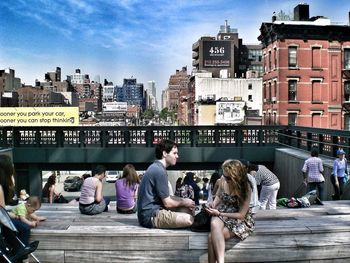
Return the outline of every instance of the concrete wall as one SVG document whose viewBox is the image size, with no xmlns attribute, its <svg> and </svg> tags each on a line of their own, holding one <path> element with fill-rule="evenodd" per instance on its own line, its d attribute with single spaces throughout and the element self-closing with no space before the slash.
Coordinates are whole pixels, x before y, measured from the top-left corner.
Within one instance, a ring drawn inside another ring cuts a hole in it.
<svg viewBox="0 0 350 263">
<path fill-rule="evenodd" d="M 295 149 L 287 148 L 276 148 L 275 153 L 274 172 L 278 177 L 280 181 L 281 185 L 279 193 L 277 198 L 285 197 L 289 198 L 293 196 L 294 197 L 299 197 L 303 195 L 307 192 L 307 187 L 303 183 L 303 175 L 301 170 L 303 166 L 305 160 L 310 157 L 310 153 L 305 151 Z M 330 179 L 332 168 L 333 163 L 333 159 L 320 156 L 323 161 L 325 182 L 326 184 L 325 186 L 326 200 L 332 200 L 331 196 L 333 193 L 333 188 Z"/>
</svg>

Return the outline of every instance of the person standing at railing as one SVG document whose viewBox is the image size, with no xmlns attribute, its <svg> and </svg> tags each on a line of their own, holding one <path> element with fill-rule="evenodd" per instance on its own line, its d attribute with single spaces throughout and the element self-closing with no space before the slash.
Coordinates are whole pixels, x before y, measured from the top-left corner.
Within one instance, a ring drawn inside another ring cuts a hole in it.
<svg viewBox="0 0 350 263">
<path fill-rule="evenodd" d="M 313 148 L 311 151 L 311 157 L 310 157 L 306 160 L 305 161 L 302 169 L 304 180 L 304 184 L 308 186 L 308 192 L 318 189 L 318 195 L 319 199 L 317 200 L 320 205 L 324 204 L 320 201 L 324 200 L 324 190 L 325 180 L 323 174 L 324 170 L 323 168 L 323 164 L 322 160 L 318 157 L 319 153 L 317 148 Z"/>
<path fill-rule="evenodd" d="M 345 185 L 348 179 L 348 176 L 347 161 L 345 157 L 345 153 L 342 149 L 338 149 L 336 155 L 337 153 L 337 158 L 334 160 L 332 173 L 331 176 L 331 182 L 333 186 L 334 190 L 334 195 L 332 195 L 332 199 L 335 200 L 339 200 L 343 192 L 344 185 Z"/>
</svg>

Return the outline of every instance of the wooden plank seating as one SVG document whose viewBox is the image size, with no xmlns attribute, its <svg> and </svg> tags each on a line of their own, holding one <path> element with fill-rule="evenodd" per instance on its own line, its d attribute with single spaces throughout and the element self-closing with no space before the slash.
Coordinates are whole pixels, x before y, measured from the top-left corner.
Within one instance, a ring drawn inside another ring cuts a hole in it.
<svg viewBox="0 0 350 263">
<path fill-rule="evenodd" d="M 44 203 L 38 214 L 46 216 L 48 219 L 37 228 L 32 230 L 31 239 L 40 241 L 36 254 L 42 262 L 68 263 L 127 262 L 207 262 L 207 233 L 195 233 L 188 230 L 170 230 L 148 229 L 139 226 L 135 215 L 123 215 L 117 213 L 112 205 L 109 212 L 94 216 L 80 215 L 77 205 L 63 204 L 48 205 Z M 274 211 L 258 211 L 256 218 L 256 231 L 244 241 L 233 240 L 227 243 L 225 257 L 225 262 L 350 262 L 350 201 L 327 201 L 324 206 L 313 206 L 309 208 L 295 209 L 278 209 Z"/>
</svg>

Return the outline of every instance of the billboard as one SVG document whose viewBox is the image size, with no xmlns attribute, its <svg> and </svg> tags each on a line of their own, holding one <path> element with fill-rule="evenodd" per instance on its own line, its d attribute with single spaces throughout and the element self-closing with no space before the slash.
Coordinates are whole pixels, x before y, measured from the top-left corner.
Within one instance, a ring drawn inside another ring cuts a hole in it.
<svg viewBox="0 0 350 263">
<path fill-rule="evenodd" d="M 230 41 L 211 40 L 213 41 L 203 41 L 203 68 L 221 68 L 230 67 L 231 65 L 231 41 Z"/>
<path fill-rule="evenodd" d="M 217 102 L 216 105 L 216 123 L 219 124 L 239 124 L 243 122 L 244 121 L 245 113 L 244 109 L 245 105 L 245 101 L 227 101 L 223 102 Z"/>
<path fill-rule="evenodd" d="M 104 102 L 103 105 L 103 112 L 127 112 L 127 102 Z"/>
<path fill-rule="evenodd" d="M 79 126 L 79 107 L 2 107 L 0 110 L 0 126 Z"/>
</svg>

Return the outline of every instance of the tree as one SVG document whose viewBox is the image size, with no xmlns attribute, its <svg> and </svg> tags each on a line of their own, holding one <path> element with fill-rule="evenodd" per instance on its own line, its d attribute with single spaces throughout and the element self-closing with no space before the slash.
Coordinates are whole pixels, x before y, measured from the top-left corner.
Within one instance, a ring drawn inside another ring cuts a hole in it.
<svg viewBox="0 0 350 263">
<path fill-rule="evenodd" d="M 149 119 L 149 120 L 153 118 L 155 115 L 154 111 L 151 109 L 146 109 L 143 113 L 142 115 L 144 119 Z"/>
</svg>

